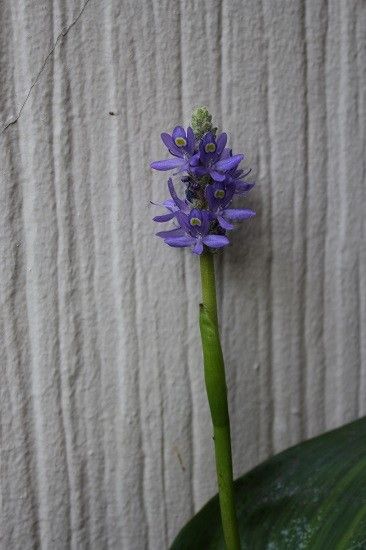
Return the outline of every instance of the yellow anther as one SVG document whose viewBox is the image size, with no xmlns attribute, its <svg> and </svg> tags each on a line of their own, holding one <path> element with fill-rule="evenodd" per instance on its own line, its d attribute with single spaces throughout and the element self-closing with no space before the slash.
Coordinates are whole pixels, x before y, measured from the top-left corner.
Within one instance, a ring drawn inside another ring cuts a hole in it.
<svg viewBox="0 0 366 550">
<path fill-rule="evenodd" d="M 185 147 L 187 144 L 187 140 L 185 138 L 181 137 L 177 137 L 176 139 L 175 137 L 175 144 L 179 147 Z"/>
<path fill-rule="evenodd" d="M 201 220 L 199 218 L 193 217 L 192 219 L 191 217 L 190 224 L 193 226 L 201 226 Z"/>
<path fill-rule="evenodd" d="M 219 189 L 214 192 L 215 199 L 216 198 L 221 199 L 225 197 L 225 191 L 223 189 Z"/>
<path fill-rule="evenodd" d="M 216 147 L 215 143 L 210 142 L 205 145 L 205 152 L 207 153 L 211 153 L 215 152 L 216 148 Z"/>
</svg>

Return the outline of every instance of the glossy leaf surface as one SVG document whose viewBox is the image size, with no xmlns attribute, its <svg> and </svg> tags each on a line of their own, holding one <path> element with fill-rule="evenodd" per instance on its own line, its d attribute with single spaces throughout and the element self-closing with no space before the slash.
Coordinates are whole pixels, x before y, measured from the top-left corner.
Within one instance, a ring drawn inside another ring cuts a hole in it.
<svg viewBox="0 0 366 550">
<path fill-rule="evenodd" d="M 366 550 L 366 417 L 347 425 L 295 446 L 271 458 L 236 481 L 235 489 L 242 548 L 248 550 Z M 214 496 L 182 530 L 172 545 L 171 550 L 213 550 L 224 549 L 223 537 L 219 516 L 218 498 Z"/>
</svg>

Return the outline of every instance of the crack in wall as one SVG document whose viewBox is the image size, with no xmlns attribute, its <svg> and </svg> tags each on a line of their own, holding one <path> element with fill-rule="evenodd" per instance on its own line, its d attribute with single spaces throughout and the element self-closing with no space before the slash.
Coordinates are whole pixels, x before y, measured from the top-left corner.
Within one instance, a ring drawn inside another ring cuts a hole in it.
<svg viewBox="0 0 366 550">
<path fill-rule="evenodd" d="M 35 87 L 47 65 L 48 60 L 52 56 L 56 49 L 59 43 L 77 23 L 80 19 L 90 1 L 91 0 L 86 0 L 79 13 L 75 19 L 65 28 L 61 30 L 56 39 L 52 47 L 46 56 L 38 72 L 34 78 L 30 87 L 29 88 L 24 100 L 19 109 L 16 115 L 6 123 L 0 131 L 0 136 L 11 126 L 17 123 L 31 95 L 33 88 Z"/>
</svg>

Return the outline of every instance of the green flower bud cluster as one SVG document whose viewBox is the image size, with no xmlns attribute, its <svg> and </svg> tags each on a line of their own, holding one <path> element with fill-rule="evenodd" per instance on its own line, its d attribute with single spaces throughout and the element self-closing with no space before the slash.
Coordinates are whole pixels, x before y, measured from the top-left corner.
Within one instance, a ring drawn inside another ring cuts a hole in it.
<svg viewBox="0 0 366 550">
<path fill-rule="evenodd" d="M 204 134 L 208 132 L 216 133 L 216 128 L 213 128 L 212 123 L 212 116 L 206 107 L 202 106 L 203 107 L 198 107 L 193 111 L 192 115 L 191 126 L 195 135 L 197 139 L 201 139 Z"/>
</svg>

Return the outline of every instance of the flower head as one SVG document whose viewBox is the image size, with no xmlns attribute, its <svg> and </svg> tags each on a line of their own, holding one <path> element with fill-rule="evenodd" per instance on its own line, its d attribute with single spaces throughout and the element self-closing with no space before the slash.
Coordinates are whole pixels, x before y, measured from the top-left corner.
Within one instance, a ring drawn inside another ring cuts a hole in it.
<svg viewBox="0 0 366 550">
<path fill-rule="evenodd" d="M 207 186 L 205 192 L 209 209 L 212 214 L 217 220 L 221 227 L 226 230 L 232 230 L 234 227 L 229 220 L 243 220 L 254 216 L 255 212 L 248 209 L 230 209 L 228 207 L 232 201 L 235 191 L 234 187 L 223 182 L 215 182 L 215 183 Z"/>
<path fill-rule="evenodd" d="M 195 137 L 192 128 L 189 126 L 186 132 L 181 126 L 176 126 L 173 131 L 171 135 L 162 132 L 161 137 L 164 143 L 172 154 L 177 157 L 184 158 L 184 155 L 191 156 L 193 155 L 195 143 Z"/>
<path fill-rule="evenodd" d="M 173 247 L 191 247 L 194 254 L 201 254 L 205 245 L 216 248 L 220 248 L 229 244 L 228 238 L 223 235 L 209 234 L 211 217 L 211 213 L 206 210 L 192 209 L 189 214 L 181 212 L 177 213 L 177 218 L 181 227 L 165 232 L 161 232 L 156 235 L 163 237 L 166 244 Z"/>
<path fill-rule="evenodd" d="M 180 126 L 174 127 L 172 134 L 162 133 L 161 138 L 173 158 L 150 163 L 152 168 L 164 171 L 174 169 L 181 174 L 181 181 L 186 187 L 184 200 L 178 197 L 171 178 L 167 181 L 171 198 L 162 203 L 168 213 L 154 217 L 154 221 L 159 222 L 173 221 L 174 225 L 173 229 L 156 233 L 171 247 L 190 247 L 195 254 L 201 254 L 205 247 L 220 248 L 230 243 L 225 233 L 235 228 L 231 221 L 248 219 L 256 214 L 250 209 L 230 208 L 233 198 L 237 195 L 245 195 L 255 184 L 244 180 L 251 170 L 245 173 L 238 166 L 245 156 L 241 154 L 233 155 L 231 149 L 227 148 L 227 133 L 221 133 L 216 138 L 216 130 L 212 128 L 211 117 L 206 108 L 199 108 L 194 113 L 191 126 L 186 130 Z"/>
<path fill-rule="evenodd" d="M 244 194 L 250 191 L 254 187 L 255 183 L 251 182 L 248 182 L 243 179 L 251 172 L 251 168 L 244 173 L 244 170 L 234 168 L 226 172 L 225 179 L 226 184 L 233 186 L 235 194 Z"/>
<path fill-rule="evenodd" d="M 164 171 L 178 168 L 178 172 L 189 170 L 190 160 L 194 152 L 195 142 L 195 137 L 192 128 L 189 127 L 186 132 L 180 125 L 174 128 L 172 135 L 166 133 L 162 133 L 161 138 L 171 154 L 176 158 L 152 162 L 151 167 L 157 170 Z"/>
<path fill-rule="evenodd" d="M 202 176 L 207 175 L 211 176 L 214 181 L 224 181 L 226 172 L 231 169 L 236 168 L 244 157 L 244 155 L 229 156 L 229 151 L 225 147 L 227 140 L 227 134 L 223 133 L 216 139 L 213 133 L 209 132 L 202 137 L 199 146 L 199 152 L 193 159 L 192 163 L 194 167 L 193 170 L 196 176 Z"/>
<path fill-rule="evenodd" d="M 162 203 L 162 206 L 164 206 L 168 209 L 169 213 L 162 215 L 153 217 L 153 221 L 160 222 L 165 222 L 170 220 L 174 218 L 179 211 L 184 212 L 189 212 L 190 208 L 187 201 L 184 201 L 178 197 L 173 184 L 172 178 L 169 178 L 168 183 L 168 187 L 172 198 L 167 200 Z"/>
</svg>

